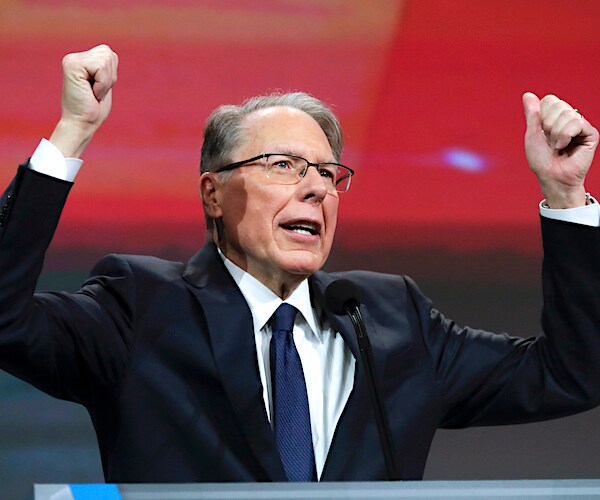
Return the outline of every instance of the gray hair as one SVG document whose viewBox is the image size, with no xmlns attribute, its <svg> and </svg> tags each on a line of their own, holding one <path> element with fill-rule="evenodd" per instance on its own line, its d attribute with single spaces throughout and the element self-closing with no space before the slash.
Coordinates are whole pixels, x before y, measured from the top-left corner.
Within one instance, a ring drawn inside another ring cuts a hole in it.
<svg viewBox="0 0 600 500">
<path fill-rule="evenodd" d="M 205 124 L 200 166 L 201 173 L 212 171 L 233 161 L 232 157 L 235 150 L 241 143 L 245 127 L 245 120 L 247 116 L 259 110 L 280 106 L 293 108 L 303 111 L 314 119 L 324 131 L 336 161 L 340 162 L 343 146 L 343 141 L 340 123 L 331 109 L 320 100 L 304 92 L 294 92 L 290 93 L 276 93 L 250 98 L 241 105 L 225 105 L 218 108 L 212 113 Z"/>
</svg>

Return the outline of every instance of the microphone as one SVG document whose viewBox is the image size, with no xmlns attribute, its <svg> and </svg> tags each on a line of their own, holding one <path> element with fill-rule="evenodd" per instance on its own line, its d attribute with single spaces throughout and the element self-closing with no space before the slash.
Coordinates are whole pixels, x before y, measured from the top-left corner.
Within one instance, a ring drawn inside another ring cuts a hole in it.
<svg viewBox="0 0 600 500">
<path fill-rule="evenodd" d="M 329 284 L 325 292 L 325 299 L 328 309 L 332 312 L 337 315 L 345 314 L 347 310 L 359 306 L 361 301 L 361 294 L 360 290 L 356 284 L 350 280 L 346 279 L 339 279 Z"/>
<path fill-rule="evenodd" d="M 346 279 L 338 279 L 329 284 L 325 291 L 324 297 L 328 309 L 336 315 L 348 314 L 353 324 L 362 356 L 364 352 L 371 349 L 369 338 L 362 317 L 360 310 L 361 294 L 360 290 L 356 284 L 350 280 Z"/>
<path fill-rule="evenodd" d="M 324 294 L 325 303 L 328 310 L 337 315 L 347 314 L 353 324 L 357 338 L 362 362 L 366 377 L 378 431 L 380 442 L 384 457 L 388 480 L 400 480 L 392 445 L 391 431 L 387 414 L 381 400 L 378 386 L 375 381 L 374 371 L 374 364 L 370 342 L 360 309 L 361 295 L 359 287 L 349 279 L 340 279 L 328 284 Z"/>
</svg>

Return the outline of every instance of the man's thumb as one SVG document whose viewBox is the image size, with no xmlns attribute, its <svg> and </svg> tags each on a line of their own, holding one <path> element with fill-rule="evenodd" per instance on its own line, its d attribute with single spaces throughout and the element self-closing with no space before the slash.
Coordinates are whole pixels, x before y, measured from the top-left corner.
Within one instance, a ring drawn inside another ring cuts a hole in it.
<svg viewBox="0 0 600 500">
<path fill-rule="evenodd" d="M 540 99 L 534 94 L 530 92 L 523 93 L 522 100 L 523 106 L 526 122 L 528 132 L 532 132 L 537 131 L 541 128 L 540 109 Z"/>
</svg>

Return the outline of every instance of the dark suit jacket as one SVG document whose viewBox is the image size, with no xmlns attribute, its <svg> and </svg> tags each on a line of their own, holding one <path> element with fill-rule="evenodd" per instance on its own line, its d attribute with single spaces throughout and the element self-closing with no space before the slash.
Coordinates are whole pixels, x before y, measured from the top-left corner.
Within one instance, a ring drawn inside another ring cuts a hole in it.
<svg viewBox="0 0 600 500">
<path fill-rule="evenodd" d="M 71 184 L 21 168 L 0 202 L 0 305 L 0 363 L 3 368 L 52 395 L 86 405 L 96 430 L 106 479 L 111 482 L 277 481 L 286 480 L 263 404 L 250 310 L 224 266 L 213 244 L 207 244 L 186 265 L 145 256 L 108 256 L 95 266 L 90 278 L 76 294 L 56 292 L 34 293 L 36 279 Z M 390 423 L 402 478 L 420 479 L 436 428 L 511 423 L 561 416 L 595 406 L 600 401 L 600 243 L 597 228 L 542 220 L 545 247 L 543 337 L 528 340 L 458 326 L 435 310 L 409 278 L 368 272 L 317 273 L 310 278 L 311 297 L 318 309 L 325 287 L 339 276 L 355 281 L 363 292 L 362 312 L 371 337 L 375 365 Z M 340 333 L 358 360 L 353 390 L 336 429 L 321 480 L 379 480 L 387 477 L 353 329 L 348 318 L 324 312 L 323 317 Z"/>
</svg>

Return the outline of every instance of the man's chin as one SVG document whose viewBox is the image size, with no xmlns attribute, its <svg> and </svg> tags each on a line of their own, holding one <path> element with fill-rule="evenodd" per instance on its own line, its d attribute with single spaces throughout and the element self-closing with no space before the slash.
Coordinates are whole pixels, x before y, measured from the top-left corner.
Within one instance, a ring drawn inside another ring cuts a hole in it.
<svg viewBox="0 0 600 500">
<path fill-rule="evenodd" d="M 326 260 L 323 256 L 314 254 L 314 253 L 303 251 L 294 251 L 292 255 L 288 255 L 281 267 L 283 269 L 291 274 L 300 275 L 307 277 L 320 270 Z"/>
</svg>

